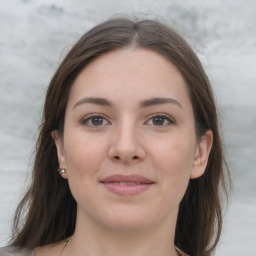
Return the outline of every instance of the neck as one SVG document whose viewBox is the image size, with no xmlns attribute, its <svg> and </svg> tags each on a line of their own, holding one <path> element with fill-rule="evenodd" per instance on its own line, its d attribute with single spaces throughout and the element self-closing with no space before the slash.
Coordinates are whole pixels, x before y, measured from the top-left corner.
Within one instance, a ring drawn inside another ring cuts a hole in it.
<svg viewBox="0 0 256 256">
<path fill-rule="evenodd" d="M 165 256 L 176 256 L 177 254 L 174 244 L 174 239 L 176 218 L 170 218 L 175 220 L 171 222 L 169 221 L 167 226 L 166 221 L 150 227 L 144 228 L 134 228 L 127 230 L 105 228 L 96 224 L 78 213 L 76 227 L 73 237 L 63 252 L 62 256 L 70 255 L 83 256 L 92 256 L 90 255 L 99 256 L 152 256 L 158 255 Z"/>
</svg>

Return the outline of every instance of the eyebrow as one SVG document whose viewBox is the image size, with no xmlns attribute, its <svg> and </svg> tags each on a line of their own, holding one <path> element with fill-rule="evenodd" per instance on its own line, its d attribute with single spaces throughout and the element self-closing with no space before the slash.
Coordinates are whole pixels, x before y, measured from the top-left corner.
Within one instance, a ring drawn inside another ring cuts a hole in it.
<svg viewBox="0 0 256 256">
<path fill-rule="evenodd" d="M 140 103 L 140 107 L 148 107 L 156 105 L 160 105 L 168 103 L 173 104 L 181 108 L 182 110 L 182 105 L 176 100 L 172 98 L 161 98 L 157 97 L 157 98 L 148 99 L 143 101 Z"/>
<path fill-rule="evenodd" d="M 74 108 L 85 103 L 89 103 L 98 105 L 111 107 L 114 105 L 111 102 L 104 98 L 92 97 L 87 97 L 89 98 L 84 98 L 80 100 L 75 104 L 73 108 Z"/>
<path fill-rule="evenodd" d="M 176 100 L 172 98 L 163 98 L 158 97 L 154 98 L 151 98 L 140 102 L 139 106 L 142 108 L 158 105 L 166 104 L 168 103 L 173 104 L 183 109 L 181 104 Z M 73 108 L 86 103 L 99 105 L 102 106 L 113 107 L 113 103 L 112 103 L 108 100 L 104 98 L 94 97 L 88 97 L 80 100 L 75 104 Z"/>
</svg>

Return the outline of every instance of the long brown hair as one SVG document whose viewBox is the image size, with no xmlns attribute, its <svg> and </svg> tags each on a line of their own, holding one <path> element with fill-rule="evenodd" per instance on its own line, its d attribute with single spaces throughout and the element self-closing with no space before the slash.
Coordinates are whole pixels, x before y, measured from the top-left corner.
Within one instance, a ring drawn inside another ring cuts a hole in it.
<svg viewBox="0 0 256 256">
<path fill-rule="evenodd" d="M 186 193 L 181 202 L 176 226 L 175 245 L 192 256 L 208 256 L 212 254 L 219 240 L 221 234 L 223 214 L 222 206 L 223 198 L 227 196 L 227 180 L 229 173 L 225 161 L 213 93 L 207 76 L 197 56 L 188 44 L 180 35 L 167 25 L 159 21 L 148 19 L 139 20 L 126 17 L 120 17 L 111 19 L 93 28 L 82 36 L 69 52 L 58 68 L 49 85 L 45 100 L 43 119 L 36 148 L 32 178 L 32 182 L 27 192 L 18 206 L 14 220 L 13 230 L 12 245 L 31 248 L 57 242 L 73 234 L 76 221 L 76 203 L 70 191 L 67 180 L 61 178 L 57 172 L 58 162 L 55 144 L 51 136 L 52 130 L 57 130 L 62 134 L 64 127 L 65 112 L 69 96 L 69 92 L 76 77 L 89 62 L 101 55 L 112 50 L 129 47 L 150 49 L 161 54 L 176 66 L 182 74 L 186 82 L 193 108 L 195 120 L 197 137 L 202 137 L 208 129 L 212 130 L 214 140 L 205 174 L 199 178 L 190 180 Z"/>
</svg>

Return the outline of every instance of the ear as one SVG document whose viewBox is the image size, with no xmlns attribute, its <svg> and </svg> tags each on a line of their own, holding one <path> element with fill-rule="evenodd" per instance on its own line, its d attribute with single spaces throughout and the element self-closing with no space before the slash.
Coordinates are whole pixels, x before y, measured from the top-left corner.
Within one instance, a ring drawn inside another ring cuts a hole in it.
<svg viewBox="0 0 256 256">
<path fill-rule="evenodd" d="M 64 147 L 63 143 L 63 139 L 62 137 L 57 130 L 53 130 L 55 131 L 52 131 L 51 135 L 55 143 L 57 149 L 57 153 L 59 165 L 59 168 L 63 168 L 67 169 L 65 155 Z M 68 173 L 66 172 L 67 173 L 62 173 L 61 176 L 66 179 L 68 178 Z"/>
<path fill-rule="evenodd" d="M 205 171 L 208 161 L 209 156 L 212 146 L 213 138 L 213 134 L 211 130 L 208 130 L 203 136 L 198 143 L 196 148 L 195 155 L 193 163 L 192 172 L 191 170 L 190 178 L 193 179 L 197 178 L 203 175 Z"/>
</svg>

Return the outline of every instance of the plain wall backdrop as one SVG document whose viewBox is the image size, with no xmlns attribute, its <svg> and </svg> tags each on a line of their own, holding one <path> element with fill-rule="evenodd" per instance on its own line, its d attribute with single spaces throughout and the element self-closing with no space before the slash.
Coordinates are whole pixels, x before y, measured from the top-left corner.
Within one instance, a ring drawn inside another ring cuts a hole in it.
<svg viewBox="0 0 256 256">
<path fill-rule="evenodd" d="M 250 0 L 196 0 L 192 1 L 180 0 L 131 0 L 127 1 L 109 0 L 0 0 L 0 164 L 0 246 L 6 245 L 10 236 L 11 223 L 15 208 L 25 189 L 26 178 L 31 172 L 30 160 L 34 147 L 40 122 L 45 91 L 53 74 L 63 58 L 76 40 L 86 31 L 98 23 L 116 14 L 121 13 L 150 17 L 160 16 L 172 25 L 188 40 L 199 56 L 211 80 L 218 104 L 222 122 L 225 146 L 234 184 L 233 196 L 226 216 L 224 230 L 221 242 L 216 252 L 216 256 L 233 255 L 231 256 L 255 255 L 256 249 L 256 160 L 256 8 L 256 0 Z"/>
</svg>

